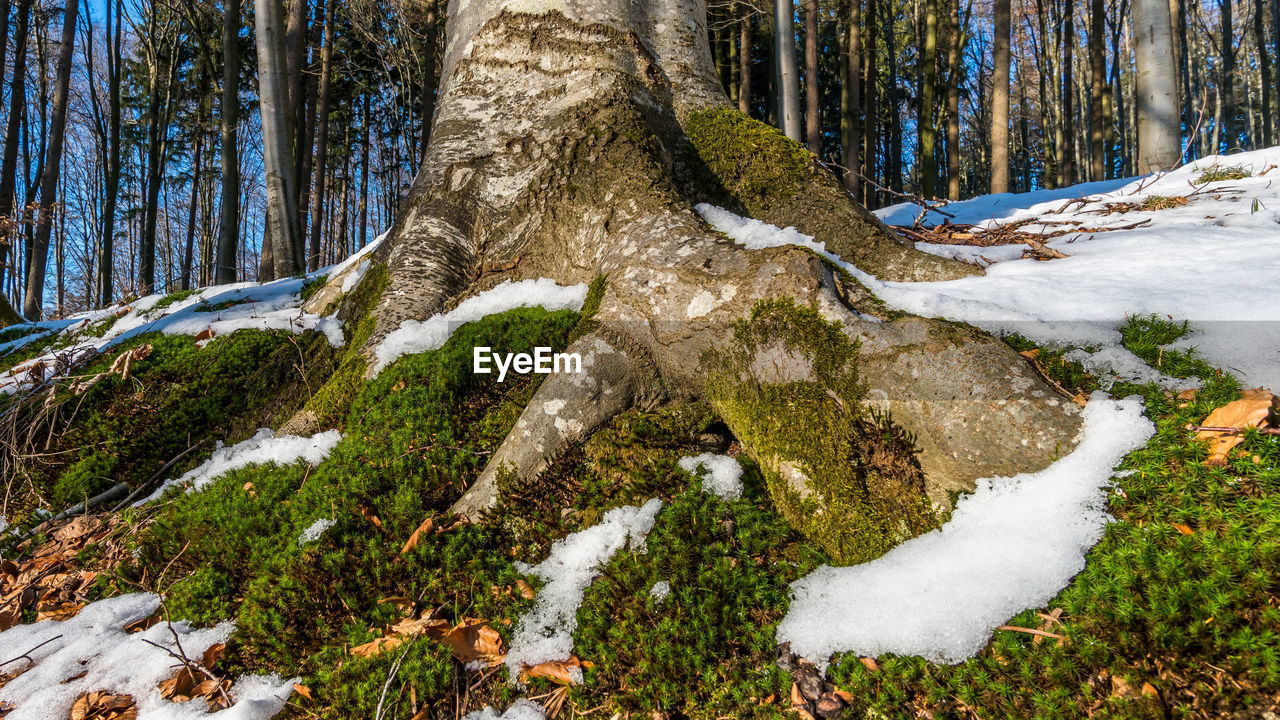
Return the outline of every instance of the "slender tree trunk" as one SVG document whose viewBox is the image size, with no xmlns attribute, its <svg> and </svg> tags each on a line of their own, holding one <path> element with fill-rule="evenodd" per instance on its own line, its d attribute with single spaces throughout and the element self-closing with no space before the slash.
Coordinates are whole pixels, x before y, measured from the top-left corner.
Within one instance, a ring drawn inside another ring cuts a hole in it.
<svg viewBox="0 0 1280 720">
<path fill-rule="evenodd" d="M 312 227 L 310 237 L 310 251 L 308 261 L 308 269 L 313 272 L 320 267 L 320 251 L 322 226 L 326 186 L 326 171 L 328 155 L 329 118 L 331 98 L 330 94 L 334 29 L 335 0 L 327 0 L 325 14 L 325 22 L 321 69 L 321 75 L 319 83 L 319 108 L 315 170 L 315 181 L 311 205 L 312 215 Z"/>
<path fill-rule="evenodd" d="M 863 109 L 862 85 L 862 17 L 861 12 L 862 0 L 850 0 L 845 84 L 846 98 L 845 136 L 842 142 L 845 186 L 855 198 L 861 199 L 861 176 L 863 169 L 860 154 L 863 137 L 861 113 Z"/>
<path fill-rule="evenodd" d="M 21 0 L 17 10 L 18 15 L 14 39 L 15 46 L 13 75 L 11 81 L 3 154 L 0 164 L 0 222 L 4 223 L 0 230 L 0 285 L 4 280 L 10 248 L 14 247 L 20 233 L 14 205 L 19 145 L 26 105 L 26 62 L 32 0 Z M 13 255 L 16 264 L 18 254 L 15 248 Z"/>
<path fill-rule="evenodd" d="M 365 94 L 363 98 L 363 109 L 362 116 L 363 120 L 361 150 L 360 213 L 360 249 L 368 243 L 368 215 L 370 140 L 370 126 L 371 120 L 369 95 Z"/>
<path fill-rule="evenodd" d="M 921 195 L 928 200 L 936 197 L 936 183 L 938 175 L 936 152 L 936 117 L 935 98 L 937 83 L 937 48 L 938 0 L 926 0 L 925 5 L 923 45 L 921 55 L 922 66 L 919 115 L 918 120 L 920 141 L 919 164 L 919 179 Z"/>
<path fill-rule="evenodd" d="M 298 195 L 294 185 L 297 179 L 294 163 L 292 113 L 289 103 L 289 80 L 283 33 L 282 9 L 278 0 L 255 0 L 255 14 L 264 164 L 268 207 L 267 211 L 271 261 L 274 277 L 288 277 L 302 272 L 305 266 L 299 215 L 296 202 Z M 267 255 L 268 250 L 265 246 L 262 254 Z"/>
<path fill-rule="evenodd" d="M 97 267 L 97 304 L 106 307 L 114 301 L 114 251 L 115 229 L 122 161 L 121 154 L 121 95 L 123 35 L 123 0 L 108 1 L 106 14 L 108 37 L 108 130 L 103 212 L 101 225 L 102 230 Z M 115 4 L 114 33 L 111 8 Z"/>
<path fill-rule="evenodd" d="M 44 171 L 40 186 L 40 201 L 39 216 L 32 244 L 32 256 L 29 263 L 24 304 L 24 315 L 33 320 L 39 320 L 42 313 L 44 281 L 50 235 L 57 206 L 57 192 L 65 135 L 67 110 L 78 9 L 78 0 L 67 0 L 64 9 L 62 33 L 57 64 L 56 86 L 50 123 L 48 147 Z"/>
<path fill-rule="evenodd" d="M 955 201 L 960 199 L 960 127 L 959 104 L 959 84 L 961 71 L 962 29 L 961 22 L 960 0 L 950 0 L 951 5 L 948 53 L 947 112 L 946 128 L 948 199 Z"/>
<path fill-rule="evenodd" d="M 739 22 L 740 48 L 739 57 L 740 67 L 739 72 L 738 109 L 745 114 L 749 114 L 751 107 L 752 79 L 752 61 L 751 52 L 753 44 L 752 39 L 752 18 L 750 10 L 744 10 Z"/>
<path fill-rule="evenodd" d="M 271 0 L 272 3 L 285 2 L 287 11 L 287 18 L 281 20 L 281 26 L 284 30 L 284 48 L 287 73 L 287 95 L 289 104 L 287 111 L 291 118 L 290 151 L 294 176 L 290 185 L 295 195 L 292 205 L 300 214 L 302 206 L 302 197 L 309 185 L 303 178 L 305 130 L 308 121 L 307 114 L 308 103 L 306 71 L 308 42 L 308 22 L 311 0 Z M 299 213 L 298 226 L 302 229 L 302 217 Z M 279 235 L 272 236 L 278 239 Z"/>
<path fill-rule="evenodd" d="M 1233 0 L 1220 0 L 1221 26 L 1220 34 L 1222 63 L 1220 81 L 1220 98 L 1223 133 L 1227 152 L 1235 149 L 1239 144 L 1238 110 L 1234 87 L 1235 59 L 1233 16 Z M 1215 150 L 1220 146 L 1215 145 Z"/>
<path fill-rule="evenodd" d="M 1280 142 L 1280 0 L 1271 0 L 1270 6 L 1271 12 L 1271 25 L 1273 33 L 1273 41 L 1274 53 L 1271 57 L 1276 61 L 1274 68 L 1274 95 L 1276 106 L 1276 114 L 1277 130 L 1276 139 Z"/>
<path fill-rule="evenodd" d="M 204 142 L 203 121 L 201 116 L 200 125 L 197 129 L 193 153 L 192 172 L 192 182 L 188 222 L 181 269 L 180 286 L 185 291 L 191 288 L 192 274 L 195 250 L 195 241 L 200 183 L 202 178 Z"/>
<path fill-rule="evenodd" d="M 220 227 L 215 263 L 214 283 L 219 284 L 233 283 L 236 279 L 236 254 L 239 243 L 240 207 L 240 177 L 238 139 L 240 68 L 239 33 L 241 25 L 241 0 L 226 0 L 224 9 L 223 36 L 224 61 L 221 106 L 221 147 L 222 193 Z"/>
<path fill-rule="evenodd" d="M 806 131 L 806 140 L 809 150 L 817 156 L 822 157 L 822 141 L 820 85 L 818 21 L 818 7 L 817 0 L 805 0 L 805 85 L 806 107 L 805 115 Z"/>
<path fill-rule="evenodd" d="M 867 0 L 863 16 L 862 25 L 866 32 L 866 37 L 863 43 L 862 120 L 862 144 L 861 171 L 865 178 L 874 181 L 877 176 L 876 170 L 877 128 L 879 108 L 878 103 L 877 0 Z M 870 183 L 863 183 L 862 203 L 870 209 L 878 208 L 878 196 L 875 187 Z"/>
<path fill-rule="evenodd" d="M 1089 36 L 1090 71 L 1090 179 L 1096 181 L 1105 179 L 1105 134 L 1106 121 L 1103 103 L 1105 91 L 1105 59 L 1103 38 L 1105 30 L 1105 8 L 1103 0 L 1091 0 L 1091 16 Z"/>
<path fill-rule="evenodd" d="M 1062 61 L 1061 113 L 1062 117 L 1061 172 L 1062 184 L 1066 186 L 1076 183 L 1075 160 L 1075 142 L 1076 136 L 1074 104 L 1074 65 L 1073 61 L 1075 48 L 1074 0 L 1065 0 L 1065 7 L 1063 13 L 1063 40 L 1061 53 Z"/>
<path fill-rule="evenodd" d="M 1176 76 L 1171 47 L 1171 24 L 1166 0 L 1133 0 L 1133 19 L 1137 86 L 1136 90 L 1138 147 L 1137 171 L 1144 174 L 1173 168 L 1181 156 L 1179 121 L 1180 114 L 1177 102 Z"/>
<path fill-rule="evenodd" d="M 1261 94 L 1261 129 L 1262 147 L 1270 147 L 1273 142 L 1271 75 L 1271 57 L 1267 47 L 1264 15 L 1265 5 L 1264 0 L 1256 0 L 1254 18 L 1254 29 L 1255 43 L 1258 51 Z M 1280 28 L 1276 31 L 1280 35 Z"/>
<path fill-rule="evenodd" d="M 1010 0 L 994 0 L 993 74 L 991 143 L 992 151 L 990 193 L 1009 193 L 1009 116 L 1010 94 Z"/>
<path fill-rule="evenodd" d="M 799 97 L 799 82 L 795 51 L 794 14 L 793 0 L 774 0 L 775 16 L 775 53 L 778 82 L 778 111 L 781 121 L 781 128 L 786 136 L 798 142 L 802 140 L 801 115 Z"/>
</svg>

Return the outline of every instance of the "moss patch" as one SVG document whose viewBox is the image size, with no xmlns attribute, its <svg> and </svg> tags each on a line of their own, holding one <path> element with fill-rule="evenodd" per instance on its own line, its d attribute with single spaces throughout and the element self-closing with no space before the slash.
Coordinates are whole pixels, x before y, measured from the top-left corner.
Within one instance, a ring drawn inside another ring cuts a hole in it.
<svg viewBox="0 0 1280 720">
<path fill-rule="evenodd" d="M 372 311 L 389 283 L 389 275 L 384 263 L 370 267 L 362 281 L 344 302 L 344 333 L 347 339 L 347 344 L 336 369 L 322 387 L 308 399 L 305 409 L 313 413 L 320 427 L 335 427 L 339 424 L 363 385 L 367 362 L 363 353 L 364 347 L 375 330 L 376 324 Z"/>
<path fill-rule="evenodd" d="M 811 154 L 799 143 L 788 138 L 775 128 L 735 110 L 718 108 L 693 113 L 683 127 L 689 140 L 682 158 L 692 186 L 711 190 L 712 201 L 754 212 L 759 207 L 792 198 L 802 190 L 814 171 Z"/>
<path fill-rule="evenodd" d="M 860 409 L 864 391 L 856 372 L 857 349 L 836 325 L 826 322 L 813 309 L 797 306 L 789 300 L 759 302 L 749 318 L 736 324 L 731 348 L 711 352 L 704 366 L 714 368 L 707 381 L 707 398 L 755 459 L 764 467 L 770 493 L 782 515 L 841 563 L 857 563 L 876 557 L 900 542 L 935 526 L 935 519 L 922 492 L 922 477 L 910 453 L 900 452 L 912 446 L 909 438 L 886 435 L 887 421 L 867 423 Z"/>
</svg>

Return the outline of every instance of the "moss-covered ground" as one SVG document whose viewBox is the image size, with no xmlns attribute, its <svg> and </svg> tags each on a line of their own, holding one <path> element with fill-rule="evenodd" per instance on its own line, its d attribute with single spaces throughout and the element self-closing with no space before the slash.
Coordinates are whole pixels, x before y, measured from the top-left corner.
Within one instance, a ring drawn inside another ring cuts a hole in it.
<svg viewBox="0 0 1280 720">
<path fill-rule="evenodd" d="M 372 718 L 381 698 L 386 718 L 451 717 L 488 703 L 504 706 L 518 695 L 501 671 L 467 671 L 443 645 L 423 636 L 404 648 L 364 658 L 349 653 L 402 616 L 394 598 L 407 598 L 450 619 L 483 618 L 509 642 L 516 621 L 533 603 L 518 590 L 515 561 L 540 562 L 554 539 L 595 524 L 607 509 L 660 496 L 665 503 L 643 553 L 619 552 L 588 591 L 578 617 L 574 652 L 593 664 L 566 697 L 563 717 L 656 717 L 790 717 L 790 676 L 775 663 L 774 628 L 788 607 L 788 584 L 829 559 L 776 512 L 762 470 L 745 457 L 744 496 L 730 503 L 701 491 L 699 481 L 676 468 L 679 456 L 700 452 L 701 436 L 718 421 L 710 406 L 689 404 L 626 414 L 556 461 L 536 487 L 509 487 L 509 500 L 486 524 L 452 526 L 446 510 L 479 472 L 536 388 L 536 378 L 472 375 L 471 346 L 481 344 L 517 352 L 541 345 L 564 348 L 581 320 L 577 313 L 517 310 L 465 326 L 440 350 L 403 358 L 368 383 L 353 372 L 328 410 L 327 425 L 342 428 L 345 438 L 323 464 L 251 467 L 230 473 L 197 494 L 176 494 L 128 514 L 136 558 L 100 579 L 99 593 L 165 590 L 170 615 L 205 624 L 232 617 L 238 625 L 225 662 L 229 670 L 299 675 L 312 698 L 295 695 L 285 717 Z M 1188 401 L 1153 387 L 1117 387 L 1115 394 L 1142 393 L 1159 434 L 1129 458 L 1108 503 L 1117 520 L 1089 556 L 1088 567 L 1053 602 L 1012 619 L 1010 625 L 1047 629 L 1062 640 L 1003 631 L 976 658 L 951 667 L 909 658 L 836 658 L 828 678 L 854 698 L 845 716 L 906 718 L 1259 717 L 1280 698 L 1280 505 L 1280 439 L 1251 432 L 1226 468 L 1204 467 L 1205 451 L 1184 428 L 1237 395 L 1237 386 L 1189 353 L 1161 349 L 1185 329 L 1154 318 L 1134 318 L 1124 329 L 1127 347 L 1168 374 L 1201 376 L 1207 386 Z M 146 368 L 171 356 L 207 366 L 217 351 L 176 338 L 139 364 L 128 383 L 156 382 Z M 1045 350 L 1038 359 L 1063 387 L 1089 389 L 1092 379 Z M 410 552 L 400 552 L 408 538 L 429 516 L 448 531 L 426 534 Z M 284 339 L 250 332 L 241 343 L 266 352 Z M 299 535 L 317 520 L 334 521 L 318 540 L 300 545 Z M 557 686 L 536 679 L 524 694 L 548 700 Z M 659 602 L 649 592 L 656 581 L 670 582 L 671 596 Z M 112 404 L 89 397 L 80 412 L 104 413 Z M 326 381 L 319 371 L 308 374 L 312 394 Z M 119 398 L 130 385 L 118 380 L 106 397 Z"/>
</svg>

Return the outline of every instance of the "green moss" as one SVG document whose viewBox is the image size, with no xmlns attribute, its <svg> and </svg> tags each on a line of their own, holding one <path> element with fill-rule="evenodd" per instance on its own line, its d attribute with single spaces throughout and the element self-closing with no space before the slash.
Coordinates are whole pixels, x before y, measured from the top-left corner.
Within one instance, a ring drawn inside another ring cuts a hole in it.
<svg viewBox="0 0 1280 720">
<path fill-rule="evenodd" d="M 876 557 L 903 540 L 935 526 L 936 521 L 923 494 L 917 465 L 890 452 L 878 464 L 867 453 L 867 432 L 880 433 L 878 424 L 867 425 L 860 409 L 864 390 L 856 375 L 857 348 L 836 325 L 826 322 L 813 310 L 783 299 L 758 303 L 749 318 L 736 324 L 730 348 L 711 352 L 703 366 L 713 368 L 707 379 L 707 398 L 750 453 L 764 466 L 770 493 L 783 516 L 841 563 L 857 563 Z M 885 449 L 902 446 L 900 442 L 879 443 Z"/>
<path fill-rule="evenodd" d="M 801 144 L 788 138 L 775 128 L 735 110 L 719 108 L 694 112 L 683 126 L 690 143 L 681 156 L 693 186 L 712 189 L 711 199 L 754 212 L 760 206 L 791 198 L 805 188 L 804 180 L 814 173 L 811 155 Z"/>
<path fill-rule="evenodd" d="M 1100 388 L 1096 378 L 1088 373 L 1081 363 L 1065 359 L 1065 356 L 1072 348 L 1059 348 L 1055 349 L 1043 348 L 1017 333 L 1004 337 L 1004 341 L 1020 353 L 1031 353 L 1040 371 L 1051 380 L 1070 393 L 1082 393 L 1087 395 Z"/>
<path fill-rule="evenodd" d="M 344 330 L 347 340 L 346 348 L 336 370 L 307 402 L 306 409 L 314 414 L 320 427 L 334 427 L 339 423 L 363 385 L 367 364 L 363 351 L 376 326 L 376 320 L 372 311 L 389 283 L 389 276 L 385 264 L 378 264 L 370 267 L 362 281 L 353 292 L 348 302 Z"/>
<path fill-rule="evenodd" d="M 1244 165 L 1225 166 L 1216 164 L 1200 172 L 1194 183 L 1200 185 L 1215 182 L 1244 179 L 1252 176 L 1250 170 Z"/>
<path fill-rule="evenodd" d="M 311 278 L 305 281 L 300 292 L 300 298 L 304 303 L 328 282 L 328 274 L 324 273 Z"/>
<path fill-rule="evenodd" d="M 159 299 L 154 305 L 145 312 L 148 314 L 152 314 L 169 307 L 190 297 L 198 293 L 200 290 L 189 289 L 172 292 Z"/>
<path fill-rule="evenodd" d="M 1189 325 L 1186 321 L 1178 322 L 1152 314 L 1144 316 L 1130 316 L 1120 330 L 1124 347 L 1164 374 L 1180 378 L 1196 377 L 1206 381 L 1218 381 L 1222 379 L 1222 374 L 1199 357 L 1194 348 L 1179 350 L 1168 349 L 1164 347 L 1186 336 L 1189 331 Z"/>
</svg>

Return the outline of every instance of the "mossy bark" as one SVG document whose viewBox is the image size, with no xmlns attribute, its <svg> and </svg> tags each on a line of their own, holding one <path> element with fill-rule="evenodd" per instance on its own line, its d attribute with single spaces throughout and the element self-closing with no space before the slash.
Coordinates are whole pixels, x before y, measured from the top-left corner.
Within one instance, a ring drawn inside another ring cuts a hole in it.
<svg viewBox="0 0 1280 720">
<path fill-rule="evenodd" d="M 373 259 L 387 266 L 386 286 L 372 312 L 374 326 L 362 340 L 365 356 L 406 318 L 423 319 L 500 280 L 549 277 L 564 285 L 606 278 L 588 330 L 574 343 L 588 371 L 580 376 L 555 376 L 543 383 L 486 469 L 453 509 L 477 519 L 500 500 L 499 475 L 530 483 L 554 457 L 628 407 L 701 399 L 710 401 L 748 452 L 770 471 L 774 499 L 785 514 L 845 561 L 862 560 L 933 524 L 929 503 L 998 469 L 1041 467 L 1072 443 L 1079 421 L 1074 409 L 1060 405 L 1035 414 L 1022 411 L 1047 387 L 998 340 L 934 321 L 892 318 L 866 291 L 812 252 L 794 246 L 747 252 L 712 230 L 692 207 L 709 199 L 778 224 L 796 225 L 844 257 L 894 280 L 946 279 L 976 272 L 907 247 L 844 193 L 833 176 L 778 132 L 729 109 L 711 68 L 701 1 L 657 0 L 637 3 L 555 1 L 519 13 L 502 4 L 460 3 L 450 15 L 450 43 L 431 145 L 401 218 Z M 970 362 L 968 375 L 927 374 L 918 387 L 897 372 L 900 363 L 921 367 L 941 348 L 950 366 Z M 892 437 L 919 436 L 919 463 L 906 452 L 876 472 L 869 456 L 893 457 L 912 443 L 869 441 L 888 427 Z M 996 423 L 1002 434 L 993 438 L 974 423 L 948 424 L 945 417 L 957 415 Z M 766 382 L 760 376 L 775 359 L 800 374 Z M 972 395 L 976 375 L 987 395 Z M 868 416 L 867 403 L 878 406 L 878 421 Z M 1046 442 L 1023 443 L 1038 431 Z M 996 450 L 964 453 L 981 444 Z"/>
</svg>

